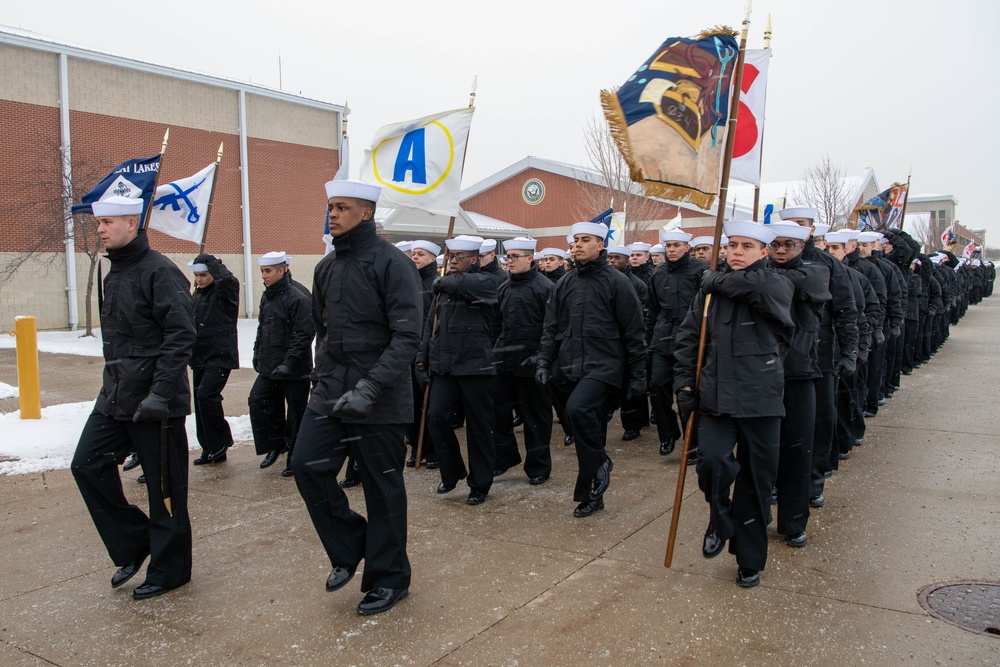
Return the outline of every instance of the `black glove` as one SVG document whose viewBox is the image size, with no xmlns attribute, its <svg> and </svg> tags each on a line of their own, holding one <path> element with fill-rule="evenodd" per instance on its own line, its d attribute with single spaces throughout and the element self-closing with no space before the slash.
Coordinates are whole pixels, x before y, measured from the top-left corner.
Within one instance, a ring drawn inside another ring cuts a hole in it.
<svg viewBox="0 0 1000 667">
<path fill-rule="evenodd" d="M 692 389 L 680 389 L 675 393 L 679 414 L 682 424 L 686 424 L 691 414 L 695 412 L 698 408 L 698 397 L 696 392 Z"/>
<path fill-rule="evenodd" d="M 333 416 L 351 419 L 362 419 L 368 416 L 374 407 L 375 403 L 380 396 L 380 392 L 373 383 L 363 378 L 357 384 L 355 388 L 344 393 L 335 403 L 332 410 Z"/>
<path fill-rule="evenodd" d="M 424 392 L 429 385 L 431 380 L 425 364 L 421 363 L 416 363 L 414 369 L 414 373 L 419 389 Z"/>
<path fill-rule="evenodd" d="M 892 326 L 890 329 L 890 335 L 893 337 L 899 337 L 901 334 L 901 330 L 900 326 L 896 325 L 897 326 Z"/>
<path fill-rule="evenodd" d="M 537 367 L 539 360 L 539 355 L 536 354 L 528 357 L 521 362 L 520 366 L 524 368 L 531 368 L 533 369 Z"/>
<path fill-rule="evenodd" d="M 884 333 L 880 330 L 876 330 L 874 333 L 874 349 L 879 349 L 885 342 L 885 338 Z"/>
<path fill-rule="evenodd" d="M 537 384 L 541 386 L 547 385 L 551 379 L 551 373 L 547 364 L 539 362 L 536 367 L 534 378 Z"/>
<path fill-rule="evenodd" d="M 841 358 L 836 365 L 835 371 L 838 376 L 845 379 L 850 377 L 855 373 L 856 367 L 856 362 L 854 359 L 846 358 Z"/>
<path fill-rule="evenodd" d="M 168 399 L 151 392 L 142 400 L 133 416 L 132 421 L 135 423 L 142 421 L 162 421 L 168 419 L 169 415 L 169 404 Z"/>
<path fill-rule="evenodd" d="M 210 254 L 206 253 L 202 253 L 197 256 L 194 260 L 194 264 L 203 264 L 208 265 L 212 263 L 212 259 L 218 261 L 216 257 Z"/>
<path fill-rule="evenodd" d="M 432 283 L 432 291 L 436 294 L 441 292 L 441 286 L 442 276 L 437 276 Z"/>
<path fill-rule="evenodd" d="M 643 396 L 647 390 L 647 383 L 644 377 L 635 377 L 630 379 L 625 395 L 625 400 L 631 400 Z"/>
<path fill-rule="evenodd" d="M 278 381 L 285 380 L 294 380 L 296 377 L 288 366 L 284 364 L 280 364 L 271 373 L 270 379 Z"/>
<path fill-rule="evenodd" d="M 714 293 L 717 284 L 724 276 L 724 274 L 718 271 L 712 270 L 707 270 L 702 273 L 701 285 L 702 291 L 707 294 Z"/>
</svg>

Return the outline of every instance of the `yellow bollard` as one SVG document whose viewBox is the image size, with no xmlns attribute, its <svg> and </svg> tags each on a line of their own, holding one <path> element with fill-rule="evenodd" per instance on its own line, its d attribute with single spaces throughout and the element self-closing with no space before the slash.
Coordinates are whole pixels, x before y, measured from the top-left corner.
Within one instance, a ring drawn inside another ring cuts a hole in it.
<svg viewBox="0 0 1000 667">
<path fill-rule="evenodd" d="M 36 325 L 36 318 L 32 316 L 17 316 L 15 320 L 16 349 L 20 414 L 20 419 L 41 419 L 39 370 Z"/>
</svg>

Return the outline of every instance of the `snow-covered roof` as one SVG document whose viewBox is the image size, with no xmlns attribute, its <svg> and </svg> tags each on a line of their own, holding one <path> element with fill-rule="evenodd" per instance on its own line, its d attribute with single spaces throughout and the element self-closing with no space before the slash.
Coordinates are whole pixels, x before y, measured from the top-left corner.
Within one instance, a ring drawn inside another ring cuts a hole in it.
<svg viewBox="0 0 1000 667">
<path fill-rule="evenodd" d="M 776 211 L 784 207 L 810 205 L 798 198 L 805 182 L 802 180 L 761 183 L 759 208 L 763 210 L 768 204 L 773 204 Z M 857 202 L 874 195 L 879 192 L 873 169 L 869 167 L 859 174 L 844 177 L 851 202 Z M 740 182 L 730 184 L 728 209 L 735 198 L 738 209 L 745 205 L 747 211 L 752 211 L 754 192 L 754 185 Z M 867 192 L 871 192 L 869 197 L 864 197 Z"/>
<path fill-rule="evenodd" d="M 940 194 L 923 193 L 909 196 L 909 202 L 920 202 L 920 203 L 936 201 L 949 201 L 958 206 L 958 202 L 957 198 L 949 194 Z"/>
</svg>

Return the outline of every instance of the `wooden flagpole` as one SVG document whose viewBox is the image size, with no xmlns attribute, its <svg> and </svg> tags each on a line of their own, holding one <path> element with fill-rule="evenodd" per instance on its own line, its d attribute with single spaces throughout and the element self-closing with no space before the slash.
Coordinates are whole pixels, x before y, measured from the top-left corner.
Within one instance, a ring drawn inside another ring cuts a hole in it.
<svg viewBox="0 0 1000 667">
<path fill-rule="evenodd" d="M 220 144 L 217 154 L 217 160 L 214 168 L 209 201 L 206 208 L 205 218 L 205 222 L 199 254 L 204 254 L 206 242 L 210 214 L 212 210 L 215 193 L 215 187 L 219 169 L 223 155 L 223 150 L 224 142 Z"/>
<path fill-rule="evenodd" d="M 735 136 L 748 29 L 750 22 L 751 3 L 748 1 L 743 22 L 737 62 L 733 80 L 732 95 L 719 195 L 712 253 L 709 266 L 711 271 L 716 269 L 718 262 Z M 694 426 L 695 416 L 690 414 L 686 423 L 670 527 L 663 567 L 671 567 L 683 496 L 687 465 L 687 458 Z M 705 351 L 707 336 L 706 322 L 711 302 L 711 295 L 705 295 L 693 390 L 697 393 Z"/>
<path fill-rule="evenodd" d="M 161 148 L 160 157 L 156 176 L 154 180 L 154 184 L 149 203 L 146 209 L 146 213 L 143 220 L 142 229 L 148 229 L 148 223 L 151 216 L 152 208 L 155 195 L 163 165 L 164 158 L 168 143 L 169 135 L 169 127 L 165 132 Z"/>
<path fill-rule="evenodd" d="M 754 189 L 753 211 L 752 220 L 758 222 L 760 203 L 760 186 L 758 182 Z M 772 33 L 771 16 L 769 13 L 767 19 L 764 31 L 764 49 L 769 51 Z M 762 180 L 762 169 L 763 153 L 764 133 L 762 128 L 761 132 L 758 177 L 758 181 Z M 766 118 L 766 109 L 765 111 L 765 120 Z"/>
<path fill-rule="evenodd" d="M 415 469 L 419 469 L 422 456 L 427 410 L 429 402 L 429 392 L 430 384 L 424 390 L 418 437 L 417 447 L 415 455 Z M 476 75 L 471 87 L 468 108 L 474 109 L 478 78 Z M 437 327 L 437 315 L 439 296 L 435 296 L 433 308 L 434 312 L 434 317 L 432 325 L 432 336 Z M 451 215 L 446 239 L 453 237 L 456 216 Z M 441 275 L 447 275 L 449 264 L 449 253 L 445 247 L 445 259 L 442 265 Z M 469 142 L 467 136 L 461 165 L 463 172 Z M 430 376 L 429 365 L 427 371 Z"/>
</svg>

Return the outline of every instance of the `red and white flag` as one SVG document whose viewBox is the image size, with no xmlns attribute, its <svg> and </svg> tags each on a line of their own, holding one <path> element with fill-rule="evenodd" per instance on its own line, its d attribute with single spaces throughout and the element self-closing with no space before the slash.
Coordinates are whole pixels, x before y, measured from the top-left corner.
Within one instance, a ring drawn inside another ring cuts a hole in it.
<svg viewBox="0 0 1000 667">
<path fill-rule="evenodd" d="M 764 120 L 768 68 L 771 56 L 771 49 L 747 49 L 745 58 L 741 92 L 730 177 L 745 182 L 760 186 L 760 167 Z"/>
</svg>

